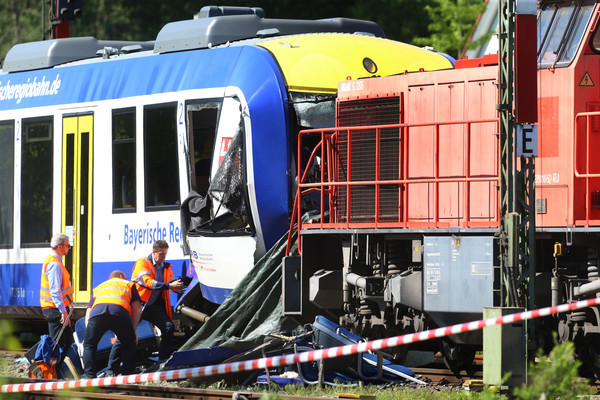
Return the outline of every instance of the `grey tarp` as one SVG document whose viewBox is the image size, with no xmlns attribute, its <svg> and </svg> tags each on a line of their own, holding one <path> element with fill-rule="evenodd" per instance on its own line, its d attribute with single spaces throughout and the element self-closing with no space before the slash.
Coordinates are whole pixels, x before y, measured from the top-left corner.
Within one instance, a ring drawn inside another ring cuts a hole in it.
<svg viewBox="0 0 600 400">
<path fill-rule="evenodd" d="M 181 347 L 179 351 L 219 346 L 243 351 L 259 345 L 269 340 L 268 334 L 289 334 L 300 329 L 300 325 L 291 318 L 282 316 L 282 303 L 281 262 L 285 254 L 287 239 L 287 233 L 256 263 L 254 267 L 242 280 L 206 323 Z"/>
</svg>

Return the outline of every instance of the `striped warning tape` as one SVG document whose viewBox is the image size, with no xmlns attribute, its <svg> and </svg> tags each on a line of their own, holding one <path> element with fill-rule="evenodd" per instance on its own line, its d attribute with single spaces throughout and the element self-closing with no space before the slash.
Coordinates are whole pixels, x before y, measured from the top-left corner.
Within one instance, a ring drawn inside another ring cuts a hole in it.
<svg viewBox="0 0 600 400">
<path fill-rule="evenodd" d="M 480 329 L 491 326 L 511 323 L 593 306 L 600 305 L 600 297 L 576 302 L 481 320 L 410 334 L 349 345 L 299 353 L 231 363 L 217 365 L 130 375 L 102 378 L 18 384 L 6 384 L 1 386 L 1 391 L 5 393 L 68 389 L 113 385 L 177 380 L 226 374 L 315 361 L 366 352 L 372 350 L 378 350 L 395 346 L 433 339 Z"/>
</svg>

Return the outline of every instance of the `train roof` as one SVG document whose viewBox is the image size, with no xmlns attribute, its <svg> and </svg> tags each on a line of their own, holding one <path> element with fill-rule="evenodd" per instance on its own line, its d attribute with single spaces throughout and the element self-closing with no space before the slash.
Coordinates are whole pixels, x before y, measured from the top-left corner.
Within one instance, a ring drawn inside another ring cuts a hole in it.
<svg viewBox="0 0 600 400">
<path fill-rule="evenodd" d="M 144 42 L 110 41 L 99 40 L 93 37 L 77 37 L 73 38 L 57 39 L 19 44 L 12 47 L 7 54 L 3 64 L 3 70 L 6 72 L 15 72 L 49 68 L 62 64 L 109 54 L 114 49 L 120 53 L 126 54 L 138 51 L 151 50 L 154 48 L 154 42 Z"/>
<path fill-rule="evenodd" d="M 307 33 L 361 33 L 379 37 L 386 37 L 383 31 L 375 22 L 344 18 L 337 18 L 317 20 L 266 19 L 261 8 L 231 7 L 221 7 L 210 6 L 202 8 L 198 18 L 166 24 L 161 30 L 154 41 L 137 42 L 125 41 L 109 41 L 88 37 L 68 38 L 18 44 L 12 47 L 7 54 L 3 64 L 3 72 L 14 72 L 48 68 L 67 63 L 102 56 L 106 58 L 114 54 L 127 54 L 142 51 L 152 51 L 156 53 L 163 53 L 206 48 L 254 38 L 261 39 Z"/>
<path fill-rule="evenodd" d="M 385 37 L 382 29 L 375 22 L 343 18 L 336 18 L 320 20 L 298 20 L 270 19 L 262 18 L 257 15 L 235 15 L 231 16 L 209 17 L 171 23 L 167 24 L 158 34 L 154 48 L 154 53 L 160 53 L 193 49 L 206 48 L 244 39 L 311 33 L 366 33 L 381 37 Z"/>
</svg>

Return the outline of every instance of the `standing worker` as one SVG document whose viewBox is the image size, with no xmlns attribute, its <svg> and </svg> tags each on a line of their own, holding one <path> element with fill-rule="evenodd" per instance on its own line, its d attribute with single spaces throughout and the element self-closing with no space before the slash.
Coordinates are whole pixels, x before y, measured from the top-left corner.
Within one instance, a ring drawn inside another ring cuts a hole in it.
<svg viewBox="0 0 600 400">
<path fill-rule="evenodd" d="M 123 272 L 116 270 L 111 273 L 108 280 L 93 289 L 93 296 L 88 305 L 85 318 L 86 328 L 84 339 L 84 348 L 83 361 L 86 378 L 96 378 L 95 358 L 97 346 L 104 333 L 110 329 L 124 346 L 118 357 L 111 356 L 106 374 L 108 376 L 120 373 L 127 374 L 135 373 L 135 350 L 137 342 L 136 329 L 141 317 L 141 306 L 140 297 L 134 282 L 128 281 L 126 276 Z M 120 366 L 122 360 L 122 371 Z"/>
<path fill-rule="evenodd" d="M 44 317 L 48 324 L 49 334 L 52 339 L 56 340 L 59 333 L 64 324 L 64 330 L 59 340 L 60 347 L 63 351 L 61 356 L 56 365 L 56 370 L 59 371 L 63 360 L 69 348 L 73 342 L 73 333 L 72 326 L 67 309 L 72 302 L 71 297 L 73 290 L 69 273 L 63 263 L 63 257 L 68 254 L 71 247 L 68 236 L 62 233 L 57 233 L 51 238 L 50 245 L 52 249 L 51 253 L 47 256 L 43 263 L 41 276 L 40 302 Z"/>
<path fill-rule="evenodd" d="M 169 246 L 165 240 L 158 240 L 153 243 L 152 253 L 146 257 L 141 258 L 135 263 L 131 280 L 137 283 L 137 287 L 142 303 L 143 308 L 141 319 L 146 320 L 161 330 L 161 338 L 159 346 L 159 360 L 164 360 L 170 357 L 174 330 L 174 325 L 172 321 L 172 313 L 169 293 L 169 289 L 176 292 L 183 288 L 183 281 L 174 278 L 170 263 L 165 262 Z M 115 344 L 117 355 L 120 345 L 117 340 Z"/>
</svg>

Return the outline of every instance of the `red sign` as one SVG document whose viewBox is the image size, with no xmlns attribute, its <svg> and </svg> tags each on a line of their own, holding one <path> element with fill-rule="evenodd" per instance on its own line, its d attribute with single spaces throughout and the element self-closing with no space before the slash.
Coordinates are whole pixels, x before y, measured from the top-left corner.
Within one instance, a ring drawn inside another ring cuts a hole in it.
<svg viewBox="0 0 600 400">
<path fill-rule="evenodd" d="M 218 165 L 220 166 L 227 151 L 232 140 L 232 138 L 230 137 L 223 137 L 221 141 L 221 143 L 219 151 L 219 158 Z"/>
</svg>

